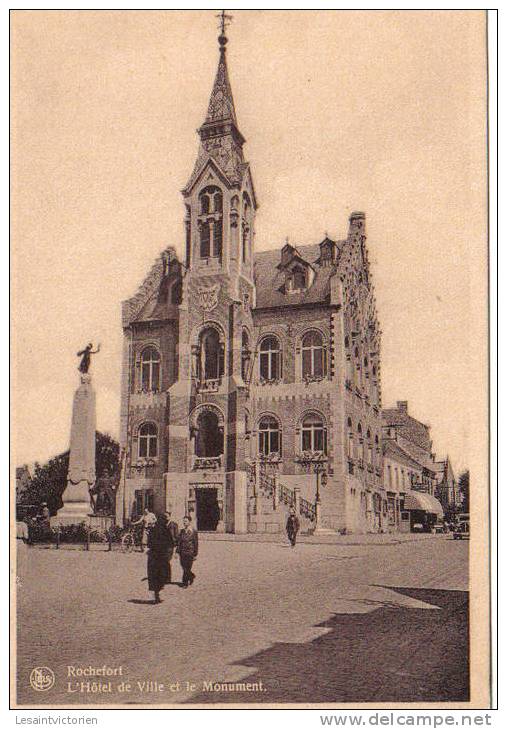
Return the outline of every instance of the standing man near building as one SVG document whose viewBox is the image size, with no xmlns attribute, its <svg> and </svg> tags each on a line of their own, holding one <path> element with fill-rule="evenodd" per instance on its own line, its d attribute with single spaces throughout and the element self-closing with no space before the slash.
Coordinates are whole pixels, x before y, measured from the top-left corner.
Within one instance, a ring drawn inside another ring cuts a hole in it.
<svg viewBox="0 0 507 729">
<path fill-rule="evenodd" d="M 183 572 L 182 581 L 182 585 L 185 589 L 194 582 L 195 576 L 192 571 L 193 562 L 196 558 L 198 553 L 198 536 L 197 532 L 191 525 L 191 516 L 185 516 L 183 520 L 183 527 L 179 535 L 178 545 L 177 550 L 180 556 L 180 562 Z"/>
<path fill-rule="evenodd" d="M 177 547 L 179 538 L 179 530 L 178 525 L 175 521 L 171 519 L 171 510 L 166 510 L 165 515 L 167 522 L 167 530 L 170 536 L 170 542 L 172 542 L 172 546 L 170 546 L 168 553 L 167 580 L 168 583 L 171 583 L 172 579 L 172 575 L 171 560 L 174 552 L 174 548 Z"/>
<path fill-rule="evenodd" d="M 145 508 L 142 516 L 138 520 L 133 522 L 134 526 L 138 525 L 142 525 L 141 548 L 142 552 L 147 545 L 149 533 L 156 523 L 157 522 L 157 518 L 154 513 L 150 512 L 148 508 Z"/>
<path fill-rule="evenodd" d="M 298 532 L 300 527 L 300 523 L 298 518 L 297 518 L 295 509 L 291 508 L 289 516 L 287 520 L 286 527 L 287 535 L 292 547 L 295 547 Z"/>
</svg>

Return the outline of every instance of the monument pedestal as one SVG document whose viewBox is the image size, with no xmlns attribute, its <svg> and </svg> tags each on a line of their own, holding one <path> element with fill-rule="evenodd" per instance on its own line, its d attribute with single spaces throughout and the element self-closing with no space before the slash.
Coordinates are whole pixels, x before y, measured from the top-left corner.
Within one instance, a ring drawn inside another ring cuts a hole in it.
<svg viewBox="0 0 507 729">
<path fill-rule="evenodd" d="M 84 521 L 88 524 L 92 509 L 89 493 L 95 482 L 95 452 L 96 418 L 95 392 L 93 388 L 90 374 L 81 374 L 81 383 L 74 395 L 70 443 L 69 466 L 67 486 L 62 496 L 63 506 L 55 517 L 50 520 L 52 525 L 61 525 L 78 524 Z"/>
<path fill-rule="evenodd" d="M 69 481 L 62 497 L 64 503 L 58 514 L 51 518 L 51 526 L 77 524 L 84 522 L 88 524 L 92 510 L 89 493 L 89 486 L 87 481 L 82 481 L 78 484 L 74 484 Z"/>
</svg>

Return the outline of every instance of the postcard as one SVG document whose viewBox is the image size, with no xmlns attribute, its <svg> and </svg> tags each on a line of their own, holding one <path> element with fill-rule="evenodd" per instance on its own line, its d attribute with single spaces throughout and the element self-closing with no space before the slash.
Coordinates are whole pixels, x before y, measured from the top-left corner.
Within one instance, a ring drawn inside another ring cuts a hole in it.
<svg viewBox="0 0 507 729">
<path fill-rule="evenodd" d="M 476 10 L 237 10 L 11 10 L 11 125 L 13 426 L 12 531 L 12 706 L 19 708 L 373 707 L 486 708 L 490 707 L 488 433 L 487 11 Z"/>
</svg>

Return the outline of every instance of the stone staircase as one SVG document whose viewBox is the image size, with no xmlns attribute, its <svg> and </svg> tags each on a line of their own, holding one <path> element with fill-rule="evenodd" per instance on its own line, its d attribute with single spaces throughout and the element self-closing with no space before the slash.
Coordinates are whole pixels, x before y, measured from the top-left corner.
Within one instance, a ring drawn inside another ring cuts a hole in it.
<svg viewBox="0 0 507 729">
<path fill-rule="evenodd" d="M 300 489 L 296 487 L 292 489 L 284 485 L 277 474 L 269 474 L 252 468 L 252 474 L 250 480 L 250 502 L 251 506 L 248 519 L 248 532 L 253 533 L 284 533 L 287 519 L 291 508 L 295 508 L 300 522 L 300 533 L 305 534 L 312 534 L 315 529 L 316 521 L 316 514 L 315 505 L 304 499 L 300 495 Z"/>
</svg>

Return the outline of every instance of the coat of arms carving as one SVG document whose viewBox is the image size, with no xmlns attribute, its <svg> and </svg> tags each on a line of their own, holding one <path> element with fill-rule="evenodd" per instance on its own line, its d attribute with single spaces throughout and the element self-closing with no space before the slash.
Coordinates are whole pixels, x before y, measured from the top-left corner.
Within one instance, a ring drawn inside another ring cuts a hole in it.
<svg viewBox="0 0 507 729">
<path fill-rule="evenodd" d="M 206 312 L 210 312 L 215 309 L 218 304 L 218 296 L 220 289 L 220 284 L 217 284 L 209 288 L 198 288 L 198 299 L 200 307 Z"/>
</svg>

